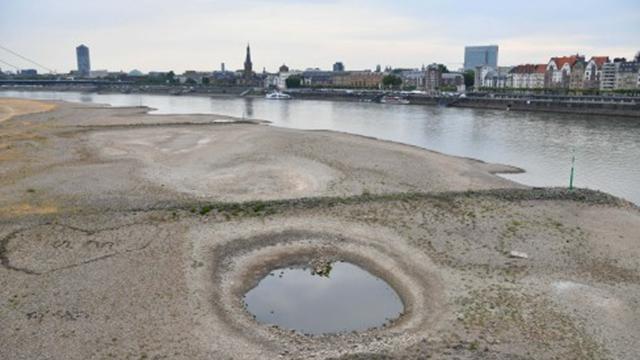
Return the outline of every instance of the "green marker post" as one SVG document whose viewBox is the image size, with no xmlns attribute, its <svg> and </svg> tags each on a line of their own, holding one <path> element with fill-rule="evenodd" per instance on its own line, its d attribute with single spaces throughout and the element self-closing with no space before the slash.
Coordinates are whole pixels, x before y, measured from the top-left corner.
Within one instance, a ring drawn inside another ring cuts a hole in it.
<svg viewBox="0 0 640 360">
<path fill-rule="evenodd" d="M 569 190 L 573 190 L 574 186 L 573 186 L 575 171 L 575 154 L 572 158 L 572 163 L 570 177 Z"/>
</svg>

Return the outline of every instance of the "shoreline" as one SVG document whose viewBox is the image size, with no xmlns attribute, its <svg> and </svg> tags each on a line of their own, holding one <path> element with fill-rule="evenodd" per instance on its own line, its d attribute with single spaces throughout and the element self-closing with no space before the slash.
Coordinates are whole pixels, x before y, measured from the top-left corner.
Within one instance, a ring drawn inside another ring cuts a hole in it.
<svg viewBox="0 0 640 360">
<path fill-rule="evenodd" d="M 183 116 L 181 117 L 196 116 L 201 117 L 214 116 L 220 118 L 225 118 L 233 122 L 258 122 L 278 127 L 278 125 L 274 125 L 271 121 L 258 119 L 242 119 L 236 116 L 223 115 L 206 113 L 186 113 L 182 114 L 160 113 L 153 113 L 159 109 L 153 107 L 132 105 L 118 106 L 112 106 L 108 104 L 92 103 L 89 105 L 85 103 L 69 101 L 68 104 L 79 104 L 88 109 L 94 106 L 104 106 L 112 108 L 133 109 L 139 109 L 141 113 L 160 117 Z M 346 131 L 326 129 L 306 129 L 309 131 L 327 131 L 346 134 L 388 142 L 390 142 L 425 150 L 444 155 L 473 160 L 483 163 L 487 163 L 485 160 L 465 155 L 451 155 L 445 152 L 395 140 L 387 139 L 369 135 L 353 133 Z M 497 170 L 492 173 L 500 175 L 526 174 L 527 170 L 515 165 L 509 165 L 505 163 L 496 163 Z M 530 183 L 524 182 L 520 179 L 507 176 L 501 176 L 501 178 L 511 181 L 517 182 L 525 186 L 560 186 L 565 181 L 555 184 L 539 185 L 535 183 Z M 163 98 L 168 95 L 158 94 L 150 94 Z M 56 101 L 54 100 L 41 100 L 44 101 Z M 285 125 L 280 127 L 287 128 Z M 600 189 L 598 186 L 594 188 Z M 223 122 L 223 119 L 218 122 Z"/>
<path fill-rule="evenodd" d="M 253 120 L 248 121 L 233 117 L 216 115 L 189 115 L 149 114 L 149 107 L 121 107 L 86 105 L 74 103 L 58 102 L 58 109 L 50 116 L 37 116 L 44 119 L 53 118 L 57 120 L 35 121 L 38 129 L 45 124 L 65 133 L 82 135 L 83 142 L 65 141 L 72 147 L 63 151 L 68 152 L 86 142 L 97 142 L 91 151 L 96 153 L 89 158 L 119 159 L 120 155 L 131 156 L 138 162 L 142 162 L 135 171 L 153 186 L 170 186 L 179 193 L 206 196 L 203 192 L 211 181 L 222 189 L 214 193 L 223 197 L 219 200 L 264 200 L 286 197 L 302 197 L 314 194 L 326 196 L 367 192 L 408 191 L 427 186 L 432 187 L 431 191 L 464 190 L 482 187 L 525 187 L 525 185 L 493 175 L 497 173 L 521 173 L 522 169 L 508 165 L 494 164 L 471 158 L 454 156 L 408 144 L 330 130 L 298 130 L 272 125 L 264 127 L 265 121 Z M 160 170 L 162 166 L 158 161 L 167 161 L 184 153 L 188 163 L 175 165 L 195 177 L 185 184 Z M 266 184 L 256 183 L 256 199 L 232 181 L 237 174 L 248 174 L 256 172 L 270 179 Z M 361 166 L 361 174 L 357 172 L 345 173 L 345 161 L 354 167 L 367 162 L 366 157 L 377 153 L 384 165 L 383 169 L 374 164 Z M 213 160 L 221 163 L 225 170 L 211 177 L 193 161 L 205 164 Z M 433 169 L 437 163 L 439 171 L 420 179 L 413 177 L 412 172 Z M 20 153 L 9 135 L 5 140 L 12 151 L 5 156 L 8 160 Z M 162 139 L 168 136 L 189 145 L 165 144 Z M 218 160 L 199 155 L 203 151 L 220 153 Z M 256 163 L 252 154 L 253 150 L 268 158 Z M 283 146 L 299 149 L 282 155 L 278 149 Z M 229 159 L 236 159 L 248 158 L 248 163 L 228 164 Z M 229 140 L 214 140 L 218 132 L 227 134 Z M 294 186 L 299 192 L 296 196 L 285 191 L 288 186 Z M 237 149 L 227 156 L 223 150 L 226 145 Z M 100 123 L 94 123 L 91 118 L 98 116 Z M 15 121 L 24 121 L 24 117 L 14 117 Z M 113 187 L 104 182 L 105 190 Z M 311 149 L 323 148 L 322 153 Z M 50 137 L 45 132 L 39 137 Z M 6 199 L 17 198 L 8 194 Z M 243 141 L 233 141 L 236 136 Z M 225 191 L 226 187 L 237 190 Z M 22 135 L 15 134 L 17 140 Z"/>
<path fill-rule="evenodd" d="M 598 97 L 603 101 L 598 102 L 590 101 L 559 100 L 551 101 L 542 99 L 536 100 L 537 95 L 525 96 L 519 94 L 513 98 L 506 97 L 503 93 L 498 98 L 482 97 L 473 97 L 459 98 L 431 96 L 410 94 L 406 97 L 411 101 L 408 105 L 421 106 L 436 106 L 514 111 L 582 115 L 608 116 L 624 118 L 633 118 L 640 117 L 640 100 L 631 98 L 631 102 L 603 102 L 613 98 L 605 96 Z M 19 87 L 1 87 L 0 91 L 30 91 L 73 92 L 99 94 L 133 94 L 172 96 L 188 96 L 222 98 L 263 98 L 265 90 L 261 90 L 259 95 L 251 94 L 239 97 L 239 93 L 224 93 L 217 91 L 188 91 L 182 94 L 171 94 L 175 87 L 132 92 L 122 92 L 121 90 L 90 87 L 67 87 L 61 88 L 44 86 L 39 88 Z M 334 101 L 341 102 L 359 102 L 368 101 L 377 94 L 384 94 L 384 91 L 367 91 L 367 95 L 358 95 L 363 91 L 353 90 L 353 94 L 328 92 L 304 89 L 294 89 L 286 92 L 292 93 L 296 100 Z M 572 99 L 581 98 L 578 96 L 566 97 Z M 187 89 L 186 85 L 181 87 Z"/>
<path fill-rule="evenodd" d="M 154 117 L 214 117 L 223 119 L 227 119 L 229 123 L 242 124 L 263 124 L 282 129 L 290 129 L 286 127 L 275 125 L 272 121 L 261 119 L 244 119 L 232 116 L 218 114 L 196 113 L 174 114 L 153 114 L 158 109 L 147 106 L 114 106 L 107 104 L 94 103 L 90 105 L 62 100 L 30 100 L 36 102 L 61 102 L 67 104 L 82 104 L 83 108 L 88 110 L 93 109 L 129 109 L 142 110 L 141 114 Z M 489 172 L 493 174 L 519 174 L 526 173 L 526 170 L 514 165 L 491 163 L 484 160 L 466 156 L 451 155 L 443 152 L 406 143 L 372 136 L 336 130 L 322 129 L 309 129 L 304 131 L 333 134 L 332 133 L 358 137 L 365 139 L 386 143 L 409 147 L 421 151 L 426 151 L 431 153 L 449 157 L 473 161 L 483 165 L 494 167 L 496 169 Z M 168 123 L 144 125 L 145 124 L 127 124 L 115 125 L 111 128 L 126 127 L 163 126 L 198 125 L 203 125 L 199 123 L 193 123 L 177 122 L 175 123 Z M 222 123 L 226 120 L 220 120 L 215 123 Z M 518 183 L 525 187 L 530 185 Z M 89 125 L 87 128 L 96 128 Z"/>
</svg>

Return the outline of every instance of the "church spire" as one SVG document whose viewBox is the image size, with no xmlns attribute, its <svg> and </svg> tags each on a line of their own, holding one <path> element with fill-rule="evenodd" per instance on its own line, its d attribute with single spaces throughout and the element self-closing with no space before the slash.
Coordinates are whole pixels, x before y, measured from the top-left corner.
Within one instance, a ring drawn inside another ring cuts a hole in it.
<svg viewBox="0 0 640 360">
<path fill-rule="evenodd" d="M 252 63 L 250 49 L 250 44 L 247 44 L 246 53 L 246 57 L 244 65 L 244 76 L 248 78 L 252 76 Z"/>
</svg>

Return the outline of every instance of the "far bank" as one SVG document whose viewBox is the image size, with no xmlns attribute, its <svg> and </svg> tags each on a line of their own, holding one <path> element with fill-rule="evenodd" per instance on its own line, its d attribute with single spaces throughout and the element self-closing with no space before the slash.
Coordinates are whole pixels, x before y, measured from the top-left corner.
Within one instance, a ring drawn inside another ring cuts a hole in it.
<svg viewBox="0 0 640 360">
<path fill-rule="evenodd" d="M 640 97 L 635 96 L 614 94 L 600 95 L 566 95 L 535 93 L 509 92 L 494 93 L 482 92 L 462 94 L 452 93 L 431 94 L 420 92 L 381 90 L 350 89 L 298 88 L 283 91 L 296 99 L 309 100 L 367 102 L 379 103 L 385 96 L 399 97 L 408 101 L 408 105 L 418 105 L 536 112 L 544 112 L 627 117 L 640 118 Z M 156 94 L 178 96 L 197 96 L 254 98 L 263 97 L 273 90 L 240 86 L 165 85 L 136 85 L 120 83 L 103 83 L 99 82 L 78 84 L 59 84 L 55 83 L 35 83 L 31 85 L 23 85 L 7 84 L 0 86 L 0 91 L 63 91 L 108 94 Z"/>
</svg>

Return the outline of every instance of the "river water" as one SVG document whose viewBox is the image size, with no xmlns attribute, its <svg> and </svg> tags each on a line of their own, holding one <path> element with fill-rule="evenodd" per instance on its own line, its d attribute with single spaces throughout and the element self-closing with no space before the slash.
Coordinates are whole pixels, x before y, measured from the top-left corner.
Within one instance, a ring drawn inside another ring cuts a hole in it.
<svg viewBox="0 0 640 360">
<path fill-rule="evenodd" d="M 268 120 L 278 126 L 302 129 L 326 129 L 364 135 L 414 145 L 448 154 L 479 159 L 484 161 L 512 165 L 525 169 L 526 173 L 501 176 L 532 186 L 568 186 L 572 157 L 575 156 L 575 185 L 607 192 L 640 204 L 640 118 L 633 118 L 469 109 L 344 102 L 301 100 L 279 101 L 251 98 L 213 98 L 197 96 L 143 95 L 135 94 L 99 94 L 63 92 L 2 91 L 0 96 L 25 98 L 62 100 L 74 102 L 109 104 L 113 106 L 148 106 L 155 109 L 153 113 L 166 114 L 205 113 Z"/>
</svg>

